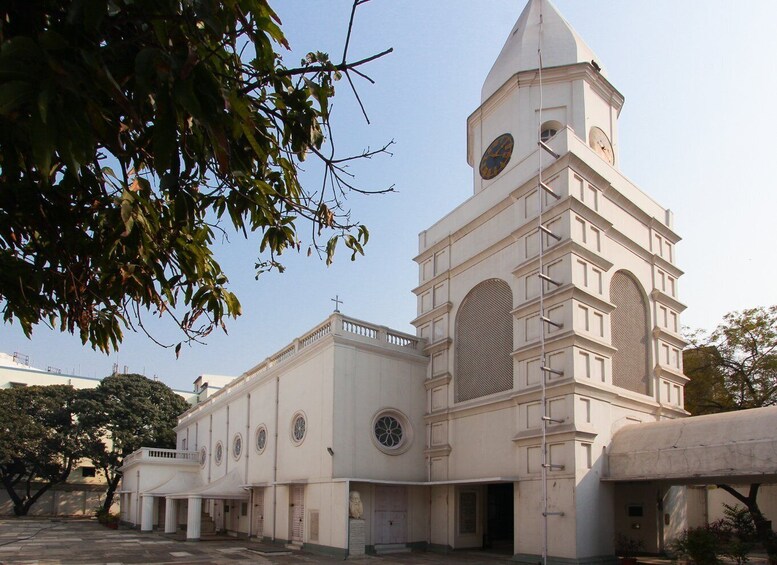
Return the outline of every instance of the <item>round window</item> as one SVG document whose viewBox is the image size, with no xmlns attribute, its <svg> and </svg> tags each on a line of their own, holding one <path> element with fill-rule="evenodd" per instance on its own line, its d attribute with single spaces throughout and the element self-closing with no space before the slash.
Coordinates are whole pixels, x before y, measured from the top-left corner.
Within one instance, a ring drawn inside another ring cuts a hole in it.
<svg viewBox="0 0 777 565">
<path fill-rule="evenodd" d="M 291 433 L 293 442 L 296 444 L 300 444 L 304 440 L 306 433 L 306 421 L 304 413 L 296 413 L 292 420 L 292 428 Z"/>
<path fill-rule="evenodd" d="M 205 447 L 203 446 L 200 450 L 199 457 L 201 466 L 205 466 L 207 458 L 207 451 Z"/>
<path fill-rule="evenodd" d="M 401 444 L 403 437 L 403 429 L 401 423 L 395 417 L 388 415 L 380 417 L 375 423 L 374 429 L 375 437 L 380 444 L 387 448 L 393 448 L 397 447 Z"/>
<path fill-rule="evenodd" d="M 238 433 L 233 438 L 232 448 L 234 460 L 238 460 L 242 453 L 242 435 Z"/>
<path fill-rule="evenodd" d="M 374 417 L 372 423 L 372 436 L 373 442 L 377 448 L 385 453 L 392 455 L 397 455 L 406 451 L 410 446 L 412 439 L 412 429 L 406 416 L 398 410 L 389 409 L 378 412 Z"/>
<path fill-rule="evenodd" d="M 221 441 L 218 441 L 215 447 L 214 455 L 216 464 L 219 465 L 221 464 L 223 457 L 223 445 Z"/>
<path fill-rule="evenodd" d="M 267 443 L 267 431 L 266 426 L 262 425 L 257 428 L 256 435 L 256 440 L 255 444 L 256 446 L 256 450 L 260 453 L 262 453 L 266 447 Z"/>
</svg>

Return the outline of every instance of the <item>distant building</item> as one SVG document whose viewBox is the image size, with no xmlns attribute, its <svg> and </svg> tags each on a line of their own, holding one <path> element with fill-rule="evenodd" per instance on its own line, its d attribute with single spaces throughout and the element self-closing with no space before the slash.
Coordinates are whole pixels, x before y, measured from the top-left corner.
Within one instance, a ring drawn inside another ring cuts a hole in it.
<svg viewBox="0 0 777 565">
<path fill-rule="evenodd" d="M 67 481 L 56 486 L 42 496 L 30 509 L 30 515 L 51 516 L 91 515 L 100 504 L 101 497 L 105 490 L 105 481 L 100 471 L 95 468 L 90 461 L 80 461 L 73 469 Z M 49 367 L 45 370 L 30 366 L 28 356 L 19 353 L 11 354 L 0 352 L 0 389 L 7 388 L 31 386 L 70 385 L 77 389 L 97 388 L 101 379 L 86 377 L 64 373 L 59 368 Z M 219 387 L 230 381 L 230 376 L 209 376 L 201 392 L 196 384 L 194 392 L 172 389 L 175 393 L 182 397 L 190 404 L 196 404 L 203 394 L 212 394 L 213 388 L 208 386 L 207 382 L 214 383 Z M 0 493 L 0 515 L 13 515 L 13 506 L 4 489 Z M 204 376 L 197 379 L 198 383 Z"/>
</svg>

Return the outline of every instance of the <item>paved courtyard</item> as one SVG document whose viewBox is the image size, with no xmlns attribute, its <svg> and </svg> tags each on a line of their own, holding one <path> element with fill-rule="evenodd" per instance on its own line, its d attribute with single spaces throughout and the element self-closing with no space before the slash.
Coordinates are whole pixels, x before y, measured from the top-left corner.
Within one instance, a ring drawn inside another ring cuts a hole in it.
<svg viewBox="0 0 777 565">
<path fill-rule="evenodd" d="M 343 562 L 342 560 L 299 551 L 295 551 L 282 555 L 276 554 L 279 548 L 247 541 L 222 537 L 200 542 L 187 542 L 171 538 L 159 533 L 143 533 L 130 529 L 110 530 L 92 520 L 29 519 L 0 519 L 0 564 L 54 565 L 123 564 L 142 563 L 148 565 L 171 564 L 218 564 L 237 565 L 241 564 L 270 565 L 325 563 Z M 409 553 L 390 556 L 349 559 L 349 563 L 374 565 L 456 563 L 471 565 L 496 565 L 510 562 L 506 556 L 487 555 L 481 552 L 460 552 L 446 556 L 429 553 Z"/>
</svg>

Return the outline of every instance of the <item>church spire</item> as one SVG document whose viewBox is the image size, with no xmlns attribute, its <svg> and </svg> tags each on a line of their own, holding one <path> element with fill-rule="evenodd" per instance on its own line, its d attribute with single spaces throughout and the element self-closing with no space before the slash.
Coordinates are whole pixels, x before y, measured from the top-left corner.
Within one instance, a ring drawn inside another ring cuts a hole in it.
<svg viewBox="0 0 777 565">
<path fill-rule="evenodd" d="M 488 75 L 482 89 L 481 99 L 483 103 L 502 86 L 510 77 L 519 72 L 538 68 L 538 49 L 540 29 L 540 15 L 542 15 L 542 51 L 544 68 L 594 61 L 600 64 L 595 54 L 564 19 L 549 0 L 529 0 L 511 32 L 496 61 Z"/>
</svg>

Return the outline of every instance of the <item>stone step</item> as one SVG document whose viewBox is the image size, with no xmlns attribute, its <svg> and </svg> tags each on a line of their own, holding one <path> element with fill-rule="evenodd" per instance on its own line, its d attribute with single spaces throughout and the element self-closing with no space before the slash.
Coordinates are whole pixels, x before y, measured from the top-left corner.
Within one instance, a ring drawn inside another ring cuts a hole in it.
<svg viewBox="0 0 777 565">
<path fill-rule="evenodd" d="M 297 551 L 301 550 L 303 545 L 302 542 L 296 541 L 291 541 L 285 545 L 286 548 L 292 550 Z"/>
<path fill-rule="evenodd" d="M 410 553 L 412 549 L 403 544 L 376 544 L 374 547 L 375 553 L 378 555 L 392 554 L 405 553 Z"/>
</svg>

